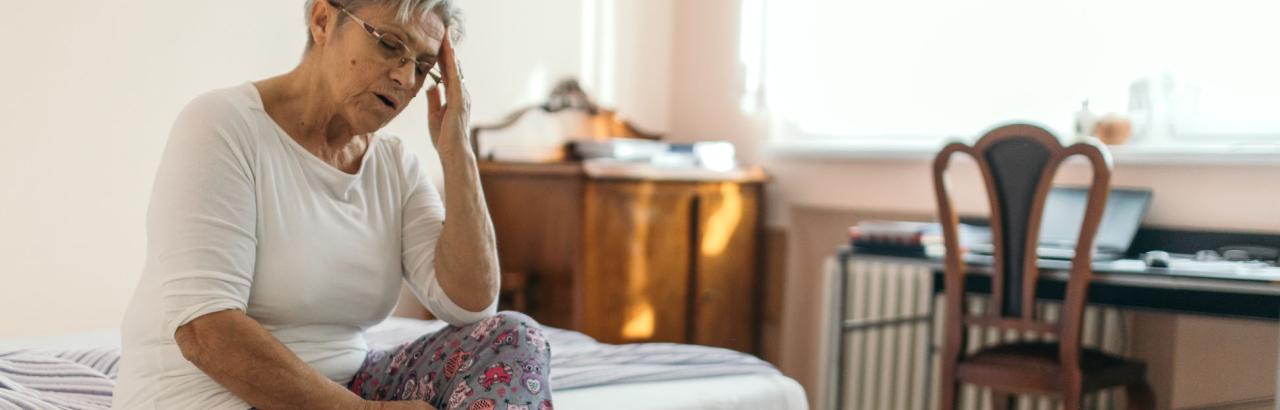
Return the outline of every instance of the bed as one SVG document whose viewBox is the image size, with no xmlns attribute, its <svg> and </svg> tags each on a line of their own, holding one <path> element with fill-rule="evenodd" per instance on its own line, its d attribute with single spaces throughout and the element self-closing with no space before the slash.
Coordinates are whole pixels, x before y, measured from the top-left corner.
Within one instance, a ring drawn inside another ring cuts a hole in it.
<svg viewBox="0 0 1280 410">
<path fill-rule="evenodd" d="M 804 392 L 797 382 L 783 375 L 770 365 L 752 356 L 729 350 L 702 346 L 659 343 L 620 345 L 602 344 L 581 333 L 548 327 L 546 334 L 552 345 L 551 383 L 556 408 L 562 410 L 594 409 L 605 403 L 612 409 L 681 410 L 710 409 L 808 409 Z M 119 356 L 119 334 L 115 330 L 55 337 L 0 339 L 0 408 L 63 409 L 108 409 Z M 445 325 L 441 322 L 392 317 L 367 333 L 370 346 L 376 349 L 395 345 Z"/>
</svg>

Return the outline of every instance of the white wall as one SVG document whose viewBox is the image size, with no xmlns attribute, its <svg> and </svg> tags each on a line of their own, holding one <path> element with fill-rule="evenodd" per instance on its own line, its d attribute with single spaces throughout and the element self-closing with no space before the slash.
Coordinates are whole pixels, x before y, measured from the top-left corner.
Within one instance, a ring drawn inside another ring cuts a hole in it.
<svg viewBox="0 0 1280 410">
<path fill-rule="evenodd" d="M 23 1 L 5 5 L 5 22 L 0 25 L 0 48 L 6 56 L 0 67 L 0 194 L 0 313 L 0 337 L 43 335 L 117 327 L 145 259 L 144 218 L 152 179 L 172 120 L 186 102 L 201 92 L 276 75 L 294 67 L 305 43 L 302 0 L 231 0 L 212 2 L 145 0 L 122 2 L 75 0 L 55 2 Z M 653 130 L 666 129 L 665 45 L 669 43 L 669 1 L 615 4 L 613 0 L 463 1 L 469 33 L 459 47 L 473 100 L 473 122 L 493 121 L 518 107 L 543 99 L 553 83 L 567 76 L 581 76 L 588 88 L 604 88 L 602 83 L 649 72 L 652 83 L 608 83 L 612 96 L 604 101 L 622 107 Z M 438 176 L 439 168 L 427 136 L 424 104 L 415 102 L 386 130 L 401 136 Z M 614 22 L 588 32 L 584 20 Z M 638 21 L 652 18 L 659 20 L 655 28 Z"/>
</svg>

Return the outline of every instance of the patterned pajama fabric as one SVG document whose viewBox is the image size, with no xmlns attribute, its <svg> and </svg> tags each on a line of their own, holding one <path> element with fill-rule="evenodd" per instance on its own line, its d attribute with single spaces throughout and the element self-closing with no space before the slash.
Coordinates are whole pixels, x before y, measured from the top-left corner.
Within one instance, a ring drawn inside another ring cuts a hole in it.
<svg viewBox="0 0 1280 410">
<path fill-rule="evenodd" d="M 435 408 L 443 410 L 553 410 L 549 380 L 550 344 L 546 341 L 541 328 L 534 320 L 520 313 L 504 311 L 492 317 L 464 327 L 449 326 L 391 349 L 371 351 L 347 388 L 368 400 L 425 400 Z"/>
</svg>

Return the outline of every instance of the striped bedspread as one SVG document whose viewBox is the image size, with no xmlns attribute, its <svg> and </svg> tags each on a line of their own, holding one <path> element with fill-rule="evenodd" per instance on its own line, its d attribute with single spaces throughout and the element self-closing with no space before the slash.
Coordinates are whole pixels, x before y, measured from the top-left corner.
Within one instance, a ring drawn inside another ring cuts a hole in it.
<svg viewBox="0 0 1280 410">
<path fill-rule="evenodd" d="M 98 348 L 75 351 L 47 353 L 28 351 L 0 352 L 0 409 L 109 409 L 119 351 L 115 348 Z"/>
<path fill-rule="evenodd" d="M 581 333 L 547 327 L 546 334 L 552 348 L 551 385 L 554 390 L 565 390 L 605 385 L 748 374 L 772 374 L 778 371 L 766 362 L 749 355 L 730 350 L 701 346 L 661 343 L 618 345 L 602 344 Z M 90 346 L 81 349 L 45 350 L 29 350 L 0 352 L 0 409 L 108 409 L 120 356 L 118 346 Z M 372 349 L 386 348 L 412 340 L 421 335 L 444 326 L 443 322 L 393 318 L 367 332 L 367 338 Z"/>
</svg>

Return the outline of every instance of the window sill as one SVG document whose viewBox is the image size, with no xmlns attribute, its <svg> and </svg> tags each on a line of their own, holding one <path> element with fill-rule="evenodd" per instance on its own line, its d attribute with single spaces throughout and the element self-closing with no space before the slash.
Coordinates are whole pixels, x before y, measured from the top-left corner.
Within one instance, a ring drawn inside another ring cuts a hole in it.
<svg viewBox="0 0 1280 410">
<path fill-rule="evenodd" d="M 1114 163 L 1118 165 L 1280 165 L 1280 145 L 1231 146 L 1227 145 L 1123 145 L 1110 147 Z M 785 160 L 804 159 L 849 160 L 887 160 L 910 161 L 931 159 L 941 147 L 940 143 L 929 141 L 851 141 L 831 140 L 787 141 L 771 140 L 766 143 L 765 150 L 768 157 Z"/>
</svg>

